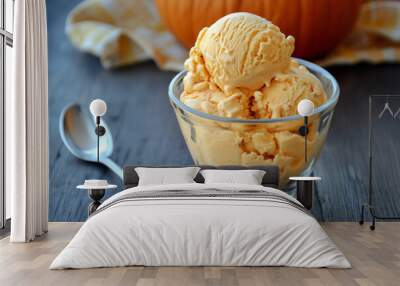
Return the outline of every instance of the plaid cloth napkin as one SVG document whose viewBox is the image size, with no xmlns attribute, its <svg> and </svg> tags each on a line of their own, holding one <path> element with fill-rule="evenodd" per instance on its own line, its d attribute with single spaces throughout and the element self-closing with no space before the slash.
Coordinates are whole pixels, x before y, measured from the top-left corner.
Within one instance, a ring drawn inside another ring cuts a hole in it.
<svg viewBox="0 0 400 286">
<path fill-rule="evenodd" d="M 153 1 L 145 0 L 85 0 L 74 9 L 67 18 L 66 31 L 71 41 L 79 50 L 91 53 L 99 57 L 103 66 L 107 69 L 131 64 L 149 59 L 153 59 L 161 70 L 181 70 L 185 59 L 188 55 L 188 51 L 179 44 L 174 37 L 162 24 Z M 324 58 L 316 62 L 324 66 L 336 64 L 352 64 L 362 61 L 375 63 L 386 62 L 400 62 L 400 2 L 392 1 L 372 1 L 364 4 L 353 32 L 337 48 Z"/>
</svg>

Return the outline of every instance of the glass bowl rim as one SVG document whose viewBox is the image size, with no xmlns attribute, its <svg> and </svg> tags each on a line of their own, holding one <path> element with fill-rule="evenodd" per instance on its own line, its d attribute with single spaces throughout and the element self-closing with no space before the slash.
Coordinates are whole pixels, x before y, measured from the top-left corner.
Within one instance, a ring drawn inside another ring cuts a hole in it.
<svg viewBox="0 0 400 286">
<path fill-rule="evenodd" d="M 192 108 L 183 103 L 180 98 L 176 97 L 174 93 L 174 89 L 177 84 L 184 76 L 188 72 L 184 70 L 175 75 L 169 84 L 168 93 L 170 100 L 180 108 L 187 112 L 197 115 L 199 117 L 215 121 L 234 123 L 251 124 L 270 123 L 285 122 L 289 121 L 302 120 L 304 117 L 300 115 L 294 115 L 286 117 L 267 119 L 249 119 L 233 118 L 223 117 L 206 113 Z M 335 78 L 325 69 L 318 65 L 305 60 L 292 57 L 297 61 L 311 71 L 316 71 L 329 81 L 332 85 L 332 94 L 330 98 L 323 104 L 315 109 L 311 116 L 318 114 L 335 106 L 339 98 L 340 90 L 339 86 Z"/>
</svg>

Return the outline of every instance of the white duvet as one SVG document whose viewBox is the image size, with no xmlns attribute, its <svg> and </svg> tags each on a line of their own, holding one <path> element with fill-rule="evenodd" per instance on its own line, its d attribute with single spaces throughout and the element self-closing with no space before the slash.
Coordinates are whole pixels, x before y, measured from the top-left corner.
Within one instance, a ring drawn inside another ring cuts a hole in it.
<svg viewBox="0 0 400 286">
<path fill-rule="evenodd" d="M 201 190 L 213 188 L 220 190 L 260 190 L 283 197 L 299 204 L 296 200 L 280 191 L 275 189 L 251 185 L 213 184 L 180 184 L 130 188 L 117 194 L 105 201 L 100 208 L 105 208 L 87 220 L 73 239 L 51 264 L 50 269 L 106 267 L 135 265 L 156 266 L 281 266 L 349 268 L 350 264 L 313 217 L 288 204 L 254 198 L 236 198 L 232 197 L 220 198 L 199 198 L 195 197 L 177 198 L 158 198 L 124 201 L 105 207 L 110 203 L 132 192 L 179 190 Z"/>
</svg>

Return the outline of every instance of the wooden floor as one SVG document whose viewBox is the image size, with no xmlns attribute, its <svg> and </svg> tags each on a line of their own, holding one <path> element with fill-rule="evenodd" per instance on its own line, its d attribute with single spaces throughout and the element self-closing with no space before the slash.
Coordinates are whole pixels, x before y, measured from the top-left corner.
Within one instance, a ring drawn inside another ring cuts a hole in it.
<svg viewBox="0 0 400 286">
<path fill-rule="evenodd" d="M 400 222 L 378 223 L 376 232 L 370 231 L 367 225 L 361 226 L 355 223 L 324 223 L 323 227 L 350 261 L 354 268 L 348 270 L 334 269 L 312 269 L 277 267 L 132 267 L 77 270 L 48 270 L 49 264 L 68 242 L 80 227 L 82 223 L 50 223 L 49 234 L 29 244 L 10 244 L 7 238 L 0 241 L 0 285 L 7 286 L 28 285 L 32 286 L 39 285 L 133 285 L 142 286 L 165 285 L 171 286 L 186 285 L 242 285 L 249 286 L 258 285 L 359 285 L 363 286 L 380 285 L 388 286 L 393 285 L 399 285 L 400 263 Z"/>
</svg>

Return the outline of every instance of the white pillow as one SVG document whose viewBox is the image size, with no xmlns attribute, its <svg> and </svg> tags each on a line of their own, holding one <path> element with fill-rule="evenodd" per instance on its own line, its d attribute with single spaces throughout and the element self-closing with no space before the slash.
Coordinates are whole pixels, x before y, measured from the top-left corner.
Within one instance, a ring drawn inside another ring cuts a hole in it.
<svg viewBox="0 0 400 286">
<path fill-rule="evenodd" d="M 195 183 L 194 179 L 201 168 L 197 167 L 192 167 L 170 168 L 154 168 L 137 167 L 135 170 L 139 177 L 138 186 L 155 185 L 174 184 Z"/>
<path fill-rule="evenodd" d="M 221 170 L 207 169 L 200 172 L 204 178 L 206 184 L 211 183 L 230 183 L 239 184 L 258 185 L 262 185 L 262 180 L 266 172 L 261 170 Z"/>
</svg>

